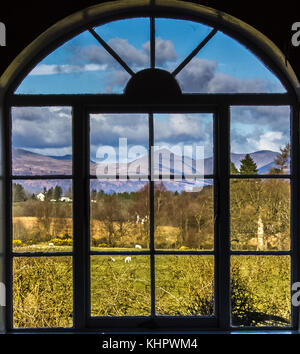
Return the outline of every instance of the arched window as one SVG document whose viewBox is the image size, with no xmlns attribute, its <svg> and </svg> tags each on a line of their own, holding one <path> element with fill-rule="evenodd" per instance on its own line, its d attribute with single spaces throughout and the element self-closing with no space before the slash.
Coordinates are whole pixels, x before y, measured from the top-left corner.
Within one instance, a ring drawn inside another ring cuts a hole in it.
<svg viewBox="0 0 300 354">
<path fill-rule="evenodd" d="M 298 325 L 298 310 L 291 305 L 291 284 L 297 280 L 298 252 L 297 221 L 298 169 L 295 163 L 298 154 L 298 109 L 296 104 L 292 71 L 267 40 L 259 38 L 254 30 L 226 15 L 218 17 L 211 8 L 169 1 L 166 7 L 159 2 L 116 7 L 112 4 L 86 9 L 84 20 L 78 20 L 75 14 L 67 20 L 65 31 L 58 34 L 58 26 L 42 35 L 49 47 L 31 47 L 35 57 L 26 58 L 27 65 L 17 71 L 9 88 L 7 112 L 10 118 L 7 144 L 11 217 L 7 227 L 9 256 L 8 267 L 8 329 L 54 328 L 148 329 L 211 329 L 226 330 L 233 328 L 295 329 Z"/>
</svg>

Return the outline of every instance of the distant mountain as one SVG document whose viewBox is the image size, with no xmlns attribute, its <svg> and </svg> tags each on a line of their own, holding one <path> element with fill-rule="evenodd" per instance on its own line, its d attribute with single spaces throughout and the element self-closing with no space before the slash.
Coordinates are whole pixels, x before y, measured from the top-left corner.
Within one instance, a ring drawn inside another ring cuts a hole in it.
<svg viewBox="0 0 300 354">
<path fill-rule="evenodd" d="M 72 155 L 56 156 L 46 156 L 28 151 L 23 149 L 12 149 L 13 165 L 13 174 L 26 176 L 35 175 L 72 175 Z M 170 151 L 166 149 L 161 149 L 154 152 L 154 161 L 156 161 L 154 172 L 156 175 L 173 173 L 181 175 L 182 168 L 184 167 L 184 171 L 193 174 L 197 166 L 204 166 L 204 174 L 209 175 L 213 174 L 213 158 L 211 157 L 196 161 L 186 157 L 184 159 L 180 156 L 175 154 L 170 155 Z M 96 169 L 99 168 L 105 172 L 116 171 L 121 175 L 127 175 L 127 171 L 132 174 L 148 175 L 148 156 L 143 156 L 129 163 L 109 164 L 101 163 L 97 164 L 91 161 L 90 166 L 90 171 L 91 175 L 96 175 Z M 107 193 L 120 192 L 132 192 L 140 189 L 144 186 L 146 182 L 137 180 L 124 181 L 120 180 L 100 181 L 95 179 L 91 181 L 91 189 L 103 190 Z M 33 193 L 41 191 L 46 187 L 48 189 L 59 184 L 65 193 L 72 185 L 71 180 L 26 180 L 17 182 L 23 184 L 26 189 Z M 278 153 L 273 151 L 264 150 L 254 152 L 250 154 L 254 161 L 257 165 L 259 173 L 263 174 L 268 173 L 269 169 L 274 166 L 274 159 Z M 191 190 L 197 187 L 197 183 L 189 181 L 174 181 L 170 180 L 163 183 L 168 190 L 175 191 Z M 231 153 L 231 160 L 238 169 L 240 166 L 240 161 L 244 158 L 246 154 Z M 210 184 L 209 179 L 204 182 Z"/>
<path fill-rule="evenodd" d="M 72 155 L 70 154 L 66 154 L 68 155 L 58 156 L 53 156 L 47 155 L 47 157 L 48 157 L 59 160 L 65 160 L 69 161 L 67 160 L 72 160 Z"/>
<path fill-rule="evenodd" d="M 35 153 L 22 149 L 12 149 L 12 171 L 14 175 L 72 175 L 72 160 L 61 160 L 55 159 L 51 157 Z"/>
<path fill-rule="evenodd" d="M 252 158 L 256 164 L 258 168 L 259 169 L 269 164 L 274 162 L 275 157 L 277 156 L 278 152 L 271 151 L 265 150 L 260 151 L 254 152 L 249 154 Z M 240 161 L 247 155 L 245 154 L 241 154 L 231 153 L 231 160 L 239 170 L 241 163 Z"/>
</svg>

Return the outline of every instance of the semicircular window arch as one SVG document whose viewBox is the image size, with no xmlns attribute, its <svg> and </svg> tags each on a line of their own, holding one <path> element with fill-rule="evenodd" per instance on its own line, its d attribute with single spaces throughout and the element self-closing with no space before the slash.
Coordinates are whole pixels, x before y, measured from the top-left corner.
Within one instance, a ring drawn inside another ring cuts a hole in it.
<svg viewBox="0 0 300 354">
<path fill-rule="evenodd" d="M 20 84 L 15 93 L 22 94 L 122 94 L 129 80 L 135 73 L 152 67 L 170 72 L 177 80 L 183 93 L 282 93 L 287 91 L 279 80 L 254 54 L 236 40 L 222 32 L 201 23 L 182 19 L 160 18 L 155 18 L 153 27 L 155 32 L 151 35 L 151 20 L 147 16 L 113 21 L 87 30 L 79 34 L 56 49 L 36 65 Z"/>
</svg>

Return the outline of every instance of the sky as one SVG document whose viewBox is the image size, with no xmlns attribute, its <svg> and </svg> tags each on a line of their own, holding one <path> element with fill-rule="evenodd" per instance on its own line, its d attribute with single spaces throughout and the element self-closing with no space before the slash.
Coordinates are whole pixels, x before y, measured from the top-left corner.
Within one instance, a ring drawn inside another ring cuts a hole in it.
<svg viewBox="0 0 300 354">
<path fill-rule="evenodd" d="M 131 76 L 104 49 L 89 32 L 85 31 L 55 50 L 38 64 L 22 82 L 16 92 L 22 94 L 37 94 L 122 93 Z M 219 31 L 208 43 L 176 77 L 183 92 L 188 93 L 264 93 L 285 92 L 284 88 L 275 76 L 248 50 L 236 41 Z M 13 107 L 13 146 L 48 155 L 63 155 L 72 153 L 72 144 L 71 109 L 67 107 Z M 260 150 L 268 150 L 277 151 L 289 141 L 289 107 L 232 107 L 231 112 L 231 152 L 248 153 Z M 162 18 L 156 20 L 156 66 L 172 72 L 210 32 L 212 28 L 195 22 Z M 95 28 L 96 32 L 111 46 L 135 73 L 149 67 L 150 35 L 149 18 L 138 18 L 112 22 Z M 212 155 L 213 130 L 212 125 L 212 115 L 190 114 L 156 114 L 154 123 L 155 142 L 171 146 L 178 144 L 200 144 L 204 146 L 204 153 L 207 158 Z M 95 160 L 97 148 L 102 145 L 116 145 L 119 137 L 127 137 L 129 146 L 136 145 L 148 146 L 148 121 L 146 115 L 125 115 L 102 114 L 91 118 L 91 158 Z"/>
</svg>

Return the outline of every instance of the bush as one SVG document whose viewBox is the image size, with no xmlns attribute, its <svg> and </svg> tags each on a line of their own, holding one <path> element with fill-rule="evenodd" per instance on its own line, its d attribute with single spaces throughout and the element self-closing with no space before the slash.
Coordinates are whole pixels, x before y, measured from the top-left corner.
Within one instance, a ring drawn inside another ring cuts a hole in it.
<svg viewBox="0 0 300 354">
<path fill-rule="evenodd" d="M 72 246 L 73 242 L 73 240 L 69 238 L 65 239 L 55 238 L 50 240 L 50 243 L 52 243 L 56 246 Z"/>
<path fill-rule="evenodd" d="M 21 240 L 13 240 L 13 246 L 17 247 L 21 247 L 23 245 Z"/>
</svg>

